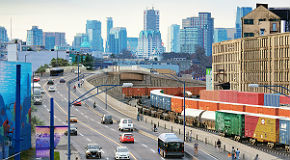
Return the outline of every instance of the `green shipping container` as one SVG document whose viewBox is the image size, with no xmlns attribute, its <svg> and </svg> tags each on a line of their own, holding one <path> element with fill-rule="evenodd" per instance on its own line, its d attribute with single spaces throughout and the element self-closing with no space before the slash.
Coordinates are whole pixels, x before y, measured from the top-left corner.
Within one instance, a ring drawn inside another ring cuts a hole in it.
<svg viewBox="0 0 290 160">
<path fill-rule="evenodd" d="M 216 121 L 215 126 L 216 131 L 223 133 L 227 136 L 232 136 L 236 135 L 242 137 L 244 137 L 244 114 L 240 112 L 232 111 L 216 111 Z"/>
</svg>

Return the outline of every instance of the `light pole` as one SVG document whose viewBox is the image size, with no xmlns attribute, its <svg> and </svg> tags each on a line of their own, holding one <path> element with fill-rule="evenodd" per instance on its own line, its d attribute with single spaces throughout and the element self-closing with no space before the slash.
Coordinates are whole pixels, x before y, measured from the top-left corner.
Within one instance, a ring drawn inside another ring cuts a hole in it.
<svg viewBox="0 0 290 160">
<path fill-rule="evenodd" d="M 186 136 L 185 131 L 186 133 L 185 124 L 186 119 L 185 112 L 185 99 L 186 101 L 185 94 L 185 90 L 186 86 L 185 84 L 185 80 L 183 80 L 183 81 L 179 79 L 179 78 L 172 74 L 168 73 L 158 73 L 162 75 L 163 75 L 168 78 L 175 80 L 178 82 L 183 83 L 183 89 L 184 87 L 183 92 L 183 99 L 184 97 L 183 102 L 183 110 L 184 114 L 183 119 L 184 132 L 184 136 L 183 137 L 185 142 L 185 137 L 186 139 L 185 134 Z"/>
<path fill-rule="evenodd" d="M 26 64 L 26 60 L 27 54 L 25 54 L 25 62 Z"/>
<path fill-rule="evenodd" d="M 83 94 L 79 97 L 71 102 L 70 101 L 70 90 L 71 84 L 75 82 L 75 80 L 73 80 L 68 82 L 68 132 L 67 130 L 68 136 L 68 160 L 70 160 L 71 156 L 70 141 L 70 106 L 74 103 L 79 100 L 80 101 L 84 101 L 88 99 L 104 92 L 108 92 L 106 91 L 112 89 L 116 87 L 121 86 L 124 88 L 128 87 L 132 87 L 134 85 L 131 83 L 124 83 L 121 85 L 104 85 L 96 86 L 93 88 L 89 90 L 85 93 Z M 96 89 L 99 89 L 101 87 L 107 87 L 105 91 L 97 92 L 97 93 L 90 96 L 86 98 L 83 97 L 90 93 L 92 91 Z M 111 88 L 107 88 L 108 87 L 110 87 Z M 82 98 L 83 98 L 84 99 L 80 99 Z"/>
</svg>

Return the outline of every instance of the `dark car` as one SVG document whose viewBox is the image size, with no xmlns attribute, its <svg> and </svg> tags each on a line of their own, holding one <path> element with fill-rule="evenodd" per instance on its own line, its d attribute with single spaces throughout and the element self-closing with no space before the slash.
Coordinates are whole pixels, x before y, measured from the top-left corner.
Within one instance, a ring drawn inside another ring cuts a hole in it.
<svg viewBox="0 0 290 160">
<path fill-rule="evenodd" d="M 61 78 L 60 81 L 60 83 L 65 83 L 66 82 L 64 78 Z"/>
<path fill-rule="evenodd" d="M 101 120 L 101 123 L 104 124 L 113 124 L 113 120 L 111 115 L 106 115 L 104 114 Z"/>
<path fill-rule="evenodd" d="M 47 85 L 54 85 L 54 81 L 52 80 L 48 80 Z"/>
<path fill-rule="evenodd" d="M 70 135 L 74 135 L 77 136 L 77 127 L 76 127 L 73 125 L 71 125 L 70 131 Z M 64 134 L 65 134 L 67 137 L 68 133 L 66 130 Z"/>
</svg>

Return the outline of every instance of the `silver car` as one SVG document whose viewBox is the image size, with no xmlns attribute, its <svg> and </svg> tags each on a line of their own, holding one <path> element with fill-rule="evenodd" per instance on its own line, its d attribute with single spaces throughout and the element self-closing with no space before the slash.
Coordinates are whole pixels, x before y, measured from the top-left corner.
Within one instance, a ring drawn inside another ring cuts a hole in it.
<svg viewBox="0 0 290 160">
<path fill-rule="evenodd" d="M 87 145 L 86 150 L 86 159 L 93 158 L 97 158 L 101 159 L 101 154 L 102 146 L 101 148 L 98 144 L 92 143 L 91 143 Z"/>
<path fill-rule="evenodd" d="M 115 158 L 116 160 L 125 159 L 130 159 L 129 153 L 130 155 L 128 148 L 124 146 L 120 146 L 118 147 L 117 148 L 115 154 Z"/>
</svg>

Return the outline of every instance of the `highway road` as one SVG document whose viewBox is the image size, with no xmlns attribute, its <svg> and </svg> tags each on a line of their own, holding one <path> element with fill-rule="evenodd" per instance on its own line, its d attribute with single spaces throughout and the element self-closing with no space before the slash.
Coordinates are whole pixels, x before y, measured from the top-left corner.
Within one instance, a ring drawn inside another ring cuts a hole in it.
<svg viewBox="0 0 290 160">
<path fill-rule="evenodd" d="M 71 106 L 71 115 L 78 117 L 78 122 L 76 125 L 78 129 L 78 136 L 71 136 L 71 142 L 73 147 L 80 155 L 80 159 L 85 159 L 85 148 L 88 143 L 96 143 L 102 146 L 102 159 L 114 159 L 115 150 L 117 146 L 127 146 L 131 154 L 131 159 L 154 160 L 163 159 L 157 152 L 157 140 L 140 132 L 133 131 L 133 134 L 135 138 L 135 144 L 123 144 L 119 142 L 119 137 L 122 132 L 119 131 L 117 121 L 121 118 L 125 118 L 125 116 L 114 110 L 109 105 L 107 111 L 105 108 L 105 104 L 95 97 L 85 101 L 86 102 L 82 102 L 82 106 Z M 68 91 L 67 84 L 59 83 L 59 76 L 53 79 L 55 79 L 56 92 L 48 92 L 48 87 L 46 84 L 47 79 L 42 79 L 40 83 L 45 91 L 44 100 L 42 105 L 37 105 L 38 110 L 36 114 L 39 118 L 45 122 L 45 125 L 49 125 L 49 98 L 53 96 L 55 104 L 55 125 L 66 125 L 67 115 L 67 103 Z M 134 125 L 137 130 L 152 134 L 153 134 L 150 129 L 150 125 L 133 120 Z M 104 125 L 100 123 L 101 117 L 104 113 L 112 115 L 115 123 L 111 125 Z M 71 92 L 71 101 L 75 99 L 86 91 L 84 88 L 77 88 L 77 92 Z M 199 152 L 198 159 L 216 159 L 208 154 L 203 152 Z M 63 76 L 67 81 L 75 77 L 77 75 L 71 74 Z M 92 108 L 94 101 L 97 105 L 97 109 Z M 193 159 L 186 156 L 182 159 Z M 65 135 L 63 138 L 68 139 Z"/>
</svg>

